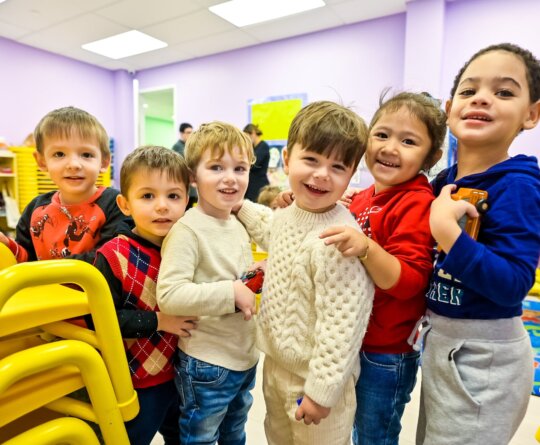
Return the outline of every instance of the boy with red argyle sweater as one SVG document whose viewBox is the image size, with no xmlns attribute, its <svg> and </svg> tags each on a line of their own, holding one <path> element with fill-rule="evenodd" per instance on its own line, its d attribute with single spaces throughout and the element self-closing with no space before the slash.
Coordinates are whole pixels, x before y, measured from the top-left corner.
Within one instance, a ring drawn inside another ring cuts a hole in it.
<svg viewBox="0 0 540 445">
<path fill-rule="evenodd" d="M 17 225 L 15 241 L 0 233 L 0 242 L 8 246 L 19 262 L 63 258 L 67 257 L 92 262 L 97 248 L 115 234 L 117 225 L 125 219 L 115 202 L 118 191 L 108 187 L 99 187 L 95 185 L 99 173 L 105 172 L 110 163 L 111 157 L 107 132 L 95 117 L 83 110 L 72 107 L 65 107 L 50 112 L 40 120 L 35 130 L 36 150 L 34 156 L 40 169 L 47 172 L 59 190 L 36 196 L 25 209 Z"/>
<path fill-rule="evenodd" d="M 179 415 L 177 393 L 174 382 L 173 359 L 179 337 L 190 337 L 189 330 L 196 328 L 196 317 L 172 316 L 158 311 L 156 300 L 156 284 L 161 261 L 160 251 L 162 242 L 172 225 L 184 214 L 188 199 L 189 181 L 189 171 L 182 157 L 168 148 L 152 146 L 138 148 L 127 156 L 122 166 L 120 177 L 121 194 L 117 198 L 117 204 L 124 215 L 132 217 L 136 225 L 131 231 L 127 226 L 120 229 L 118 235 L 106 243 L 97 251 L 95 266 L 103 273 L 109 284 L 116 308 L 134 386 L 138 392 L 140 411 L 136 418 L 125 424 L 132 445 L 149 445 L 158 430 L 163 436 L 166 445 L 180 444 L 178 422 Z"/>
</svg>

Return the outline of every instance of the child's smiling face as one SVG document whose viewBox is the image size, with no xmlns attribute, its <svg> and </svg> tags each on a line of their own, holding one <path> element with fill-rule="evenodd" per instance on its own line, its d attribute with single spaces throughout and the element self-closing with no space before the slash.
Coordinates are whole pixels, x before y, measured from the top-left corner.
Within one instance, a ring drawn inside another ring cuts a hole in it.
<svg viewBox="0 0 540 445">
<path fill-rule="evenodd" d="M 530 103 L 529 88 L 525 64 L 521 58 L 509 52 L 502 50 L 496 50 L 484 54 L 473 60 L 464 71 L 459 81 L 454 97 L 447 104 L 448 124 L 452 132 L 458 139 L 461 145 L 467 147 L 482 147 L 493 151 L 499 149 L 506 152 L 512 141 L 522 129 L 531 129 L 536 125 L 538 117 L 538 107 Z"/>
</svg>

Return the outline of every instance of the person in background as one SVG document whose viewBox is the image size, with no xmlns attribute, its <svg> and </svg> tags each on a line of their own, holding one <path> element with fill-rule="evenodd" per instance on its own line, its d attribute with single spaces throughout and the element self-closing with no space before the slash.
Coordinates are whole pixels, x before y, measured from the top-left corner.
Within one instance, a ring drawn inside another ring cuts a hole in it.
<svg viewBox="0 0 540 445">
<path fill-rule="evenodd" d="M 172 149 L 176 152 L 182 156 L 184 156 L 185 145 L 187 141 L 193 132 L 193 128 L 191 124 L 187 123 L 181 123 L 179 127 L 179 140 L 173 145 Z M 194 206 L 197 202 L 197 192 L 196 188 L 190 185 L 189 190 L 189 198 L 187 208 L 188 209 Z"/>
<path fill-rule="evenodd" d="M 427 294 L 426 324 L 432 328 L 426 335 L 422 360 L 422 386 L 416 443 L 420 445 L 509 444 L 526 413 L 533 382 L 533 354 L 530 341 L 521 318 L 524 299 L 534 282 L 540 251 L 540 172 L 537 158 L 524 155 L 509 156 L 509 146 L 521 132 L 535 128 L 540 118 L 540 61 L 529 51 L 508 42 L 483 48 L 469 59 L 456 76 L 446 108 L 449 129 L 457 139 L 457 164 L 441 172 L 432 183 L 436 198 L 431 206 L 430 223 L 431 231 L 441 250 L 436 258 L 431 286 Z M 452 199 L 451 194 L 464 188 L 486 191 L 488 208 L 481 218 L 478 236 L 475 240 L 461 226 L 459 222 L 463 216 L 478 217 L 480 212 L 469 201 Z"/>
<path fill-rule="evenodd" d="M 181 123 L 179 127 L 179 138 L 177 142 L 173 145 L 172 149 L 180 155 L 184 156 L 185 145 L 193 131 L 193 126 L 188 123 Z"/>
<path fill-rule="evenodd" d="M 261 137 L 263 133 L 256 124 L 249 123 L 243 130 L 250 138 L 254 147 L 255 161 L 253 165 L 251 166 L 249 174 L 249 182 L 245 197 L 253 202 L 256 202 L 261 188 L 269 184 L 267 174 L 270 157 L 270 150 L 268 145 Z"/>
<path fill-rule="evenodd" d="M 269 252 L 258 322 L 257 345 L 264 352 L 263 389 L 266 405 L 265 432 L 269 445 L 349 445 L 356 407 L 354 387 L 359 374 L 358 354 L 371 312 L 374 292 L 372 281 L 358 258 L 346 258 L 333 246 L 327 247 L 318 235 L 331 225 L 347 225 L 358 231 L 356 222 L 348 210 L 337 202 L 345 191 L 366 148 L 368 133 L 365 123 L 355 112 L 333 102 L 319 101 L 304 107 L 293 120 L 289 132 L 287 149 L 284 153 L 285 170 L 296 199 L 289 208 L 273 210 L 245 199 L 237 215 L 255 242 Z"/>
<path fill-rule="evenodd" d="M 257 199 L 257 203 L 264 205 L 273 209 L 273 210 L 277 208 L 276 198 L 279 194 L 281 192 L 281 188 L 277 186 L 267 185 L 262 187 L 260 191 Z"/>
<path fill-rule="evenodd" d="M 166 445 L 180 445 L 178 395 L 175 387 L 173 359 L 179 337 L 190 337 L 189 331 L 196 328 L 197 317 L 167 315 L 158 311 L 156 300 L 156 286 L 161 260 L 161 243 L 171 227 L 185 213 L 190 174 L 183 158 L 166 147 L 152 146 L 142 146 L 130 153 L 123 162 L 120 174 L 121 194 L 117 196 L 117 204 L 124 214 L 133 218 L 135 228 L 121 227 L 117 236 L 106 243 L 97 251 L 94 265 L 102 272 L 108 282 L 116 309 L 134 387 L 137 391 L 140 409 L 136 417 L 125 424 L 131 445 L 149 445 L 156 433 L 160 431 Z M 92 327 L 91 316 L 87 323 Z"/>
<path fill-rule="evenodd" d="M 446 131 L 446 115 L 440 107 L 440 103 L 428 95 L 403 92 L 383 102 L 384 93 L 381 98 L 381 105 L 371 120 L 369 142 L 366 154 L 366 164 L 374 179 L 374 184 L 353 197 L 349 209 L 356 219 L 361 231 L 346 226 L 329 228 L 320 235 L 328 245 L 334 244 L 346 257 L 358 257 L 372 278 L 376 286 L 373 310 L 360 352 L 360 377 L 356 385 L 357 408 L 352 442 L 356 445 L 398 445 L 401 428 L 401 419 L 416 382 L 420 354 L 408 340 L 416 328 L 417 321 L 425 314 L 425 295 L 433 268 L 433 241 L 429 225 L 429 210 L 434 197 L 431 187 L 424 173 L 439 160 Z"/>
<path fill-rule="evenodd" d="M 248 183 L 249 169 L 254 157 L 252 144 L 247 135 L 232 125 L 221 122 L 212 122 L 203 125 L 192 135 L 186 147 L 186 159 L 199 193 L 199 204 L 190 210 L 173 226 L 162 245 L 162 260 L 157 289 L 157 300 L 161 311 L 174 315 L 192 314 L 201 317 L 191 337 L 179 339 L 177 360 L 175 366 L 177 387 L 180 393 L 180 432 L 182 445 L 218 443 L 240 445 L 246 444 L 245 422 L 253 400 L 251 392 L 255 385 L 256 367 L 259 355 L 255 345 L 255 321 L 251 318 L 255 311 L 255 295 L 240 278 L 254 262 L 249 237 L 243 226 L 230 211 L 242 200 Z"/>
<path fill-rule="evenodd" d="M 8 246 L 19 262 L 63 258 L 73 258 L 93 262 L 96 249 L 114 236 L 118 225 L 127 220 L 116 204 L 117 189 L 96 186 L 96 181 L 99 174 L 106 171 L 111 161 L 108 136 L 104 128 L 95 117 L 83 110 L 72 107 L 66 107 L 49 112 L 38 124 L 35 130 L 36 151 L 34 156 L 41 171 L 47 171 L 58 190 L 45 193 L 36 197 L 27 205 L 16 227 L 16 239 L 12 240 L 0 232 L 0 241 Z"/>
</svg>

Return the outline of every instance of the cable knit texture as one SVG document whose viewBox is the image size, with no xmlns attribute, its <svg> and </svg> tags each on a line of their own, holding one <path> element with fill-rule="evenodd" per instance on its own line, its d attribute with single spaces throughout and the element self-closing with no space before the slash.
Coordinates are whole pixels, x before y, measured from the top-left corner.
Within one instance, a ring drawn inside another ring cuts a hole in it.
<svg viewBox="0 0 540 445">
<path fill-rule="evenodd" d="M 338 401 L 348 377 L 352 374 L 359 376 L 359 361 L 358 354 L 371 312 L 374 292 L 373 284 L 358 258 L 346 258 L 333 246 L 326 246 L 318 236 L 325 228 L 335 225 L 348 225 L 357 229 L 357 224 L 346 208 L 340 205 L 325 213 L 313 213 L 302 210 L 294 204 L 287 208 L 278 210 L 274 213 L 265 207 L 245 201 L 238 217 L 245 225 L 252 238 L 262 247 L 268 250 L 269 255 L 258 322 L 258 347 L 283 367 L 305 379 L 304 393 L 322 406 L 331 407 Z"/>
</svg>

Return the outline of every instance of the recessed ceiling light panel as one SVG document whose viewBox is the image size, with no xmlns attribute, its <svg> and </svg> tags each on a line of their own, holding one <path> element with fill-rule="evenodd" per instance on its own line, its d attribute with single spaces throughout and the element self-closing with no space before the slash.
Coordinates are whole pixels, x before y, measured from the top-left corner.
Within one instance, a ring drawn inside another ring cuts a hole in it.
<svg viewBox="0 0 540 445">
<path fill-rule="evenodd" d="M 231 0 L 220 4 L 209 7 L 210 11 L 238 27 L 242 27 L 275 19 L 325 6 L 324 0 Z"/>
<path fill-rule="evenodd" d="M 96 53 L 115 60 L 159 49 L 168 46 L 166 43 L 136 30 L 133 30 L 103 39 L 92 42 L 82 45 L 83 49 Z"/>
</svg>

